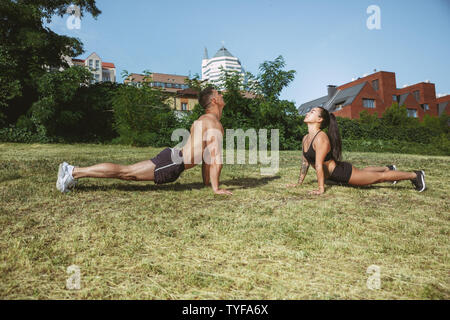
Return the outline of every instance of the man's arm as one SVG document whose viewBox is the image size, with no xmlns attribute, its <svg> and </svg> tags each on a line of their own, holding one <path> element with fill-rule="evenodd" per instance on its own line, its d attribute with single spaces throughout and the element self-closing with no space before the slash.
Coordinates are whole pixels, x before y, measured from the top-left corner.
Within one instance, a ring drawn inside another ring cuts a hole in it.
<svg viewBox="0 0 450 320">
<path fill-rule="evenodd" d="M 206 161 L 206 168 L 209 167 L 209 172 L 210 182 L 213 190 L 215 194 L 233 194 L 229 191 L 224 189 L 219 189 L 219 179 L 222 167 L 221 140 L 221 132 L 216 129 L 209 129 L 206 134 L 207 149 L 207 153 L 210 156 L 203 160 Z"/>
<path fill-rule="evenodd" d="M 208 164 L 204 161 L 202 163 L 202 176 L 204 185 L 209 186 L 210 184 L 210 169 Z"/>
</svg>

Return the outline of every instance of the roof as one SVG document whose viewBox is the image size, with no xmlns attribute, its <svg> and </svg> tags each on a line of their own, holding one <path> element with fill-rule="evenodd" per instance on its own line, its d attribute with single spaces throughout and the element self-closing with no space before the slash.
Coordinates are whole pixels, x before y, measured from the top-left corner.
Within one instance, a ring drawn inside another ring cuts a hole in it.
<svg viewBox="0 0 450 320">
<path fill-rule="evenodd" d="M 176 84 L 185 84 L 185 80 L 189 78 L 186 76 L 175 75 L 159 73 L 151 73 L 149 76 L 153 82 L 173 83 Z M 146 76 L 141 74 L 140 74 L 133 73 L 128 76 L 132 77 L 134 82 L 142 82 Z"/>
<path fill-rule="evenodd" d="M 398 105 L 401 106 L 403 105 L 407 97 L 410 93 L 405 93 L 400 95 Z"/>
<path fill-rule="evenodd" d="M 234 57 L 223 45 L 222 48 L 218 50 L 219 51 L 215 54 L 214 58 L 219 57 Z"/>
<path fill-rule="evenodd" d="M 442 102 L 446 102 L 450 101 L 450 95 L 444 95 L 446 96 L 442 96 L 436 99 L 436 102 L 440 103 Z"/>
<path fill-rule="evenodd" d="M 298 110 L 301 115 L 303 115 L 310 111 L 313 108 L 318 107 L 322 107 L 331 112 L 333 112 L 336 104 L 341 104 L 342 102 L 342 106 L 345 106 L 351 104 L 355 98 L 367 83 L 365 82 L 358 84 L 343 90 L 338 89 L 332 98 L 330 99 L 328 95 L 322 97 L 305 103 L 300 106 Z"/>
<path fill-rule="evenodd" d="M 185 80 L 188 79 L 188 76 L 174 75 L 170 74 L 156 73 L 152 73 L 151 76 L 153 81 L 155 82 L 174 83 L 181 84 L 185 84 Z"/>
<path fill-rule="evenodd" d="M 104 62 L 102 62 L 102 67 L 109 68 L 115 68 L 115 67 L 114 63 Z"/>
<path fill-rule="evenodd" d="M 438 115 L 441 116 L 445 111 L 450 102 L 446 101 L 446 102 L 439 103 L 438 106 Z"/>
<path fill-rule="evenodd" d="M 191 88 L 186 88 L 188 89 L 179 90 L 177 91 L 177 95 L 186 95 L 195 96 L 197 97 L 199 93 L 199 91 L 195 89 Z"/>
<path fill-rule="evenodd" d="M 125 80 L 125 81 L 142 82 L 144 81 L 144 77 L 146 77 L 146 76 L 141 74 L 131 73 Z"/>
<path fill-rule="evenodd" d="M 116 68 L 114 64 L 115 63 L 103 62 L 102 63 L 102 67 L 107 68 Z M 73 63 L 80 65 L 78 64 L 82 63 L 84 64 L 87 59 L 76 59 L 72 58 L 72 62 L 75 62 Z"/>
</svg>

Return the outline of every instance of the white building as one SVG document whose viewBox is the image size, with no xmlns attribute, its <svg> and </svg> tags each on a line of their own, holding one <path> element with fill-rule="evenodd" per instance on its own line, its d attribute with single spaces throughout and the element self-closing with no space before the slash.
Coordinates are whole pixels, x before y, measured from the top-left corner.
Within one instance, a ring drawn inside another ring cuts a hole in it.
<svg viewBox="0 0 450 320">
<path fill-rule="evenodd" d="M 90 55 L 84 60 L 82 59 L 66 58 L 66 60 L 70 66 L 76 65 L 88 67 L 94 77 L 94 80 L 92 80 L 92 83 L 103 82 L 116 82 L 116 68 L 114 64 L 115 63 L 103 62 L 99 56 L 95 52 Z"/>
<path fill-rule="evenodd" d="M 242 74 L 243 78 L 245 72 L 238 58 L 233 56 L 223 45 L 222 48 L 217 52 L 213 58 L 209 59 L 207 49 L 205 49 L 204 57 L 202 61 L 202 80 L 207 80 L 212 83 L 216 84 L 220 86 L 219 80 L 221 76 L 221 66 L 224 70 L 231 71 L 236 71 Z"/>
</svg>

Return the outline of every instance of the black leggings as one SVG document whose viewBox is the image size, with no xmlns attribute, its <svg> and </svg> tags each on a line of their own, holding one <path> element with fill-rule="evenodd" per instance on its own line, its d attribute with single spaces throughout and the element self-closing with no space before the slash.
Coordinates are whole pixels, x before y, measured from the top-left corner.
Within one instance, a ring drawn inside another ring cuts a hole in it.
<svg viewBox="0 0 450 320">
<path fill-rule="evenodd" d="M 337 161 L 337 164 L 331 175 L 329 179 L 336 182 L 344 183 L 348 183 L 350 179 L 352 173 L 352 169 L 353 169 L 351 164 L 347 162 L 343 162 Z"/>
</svg>

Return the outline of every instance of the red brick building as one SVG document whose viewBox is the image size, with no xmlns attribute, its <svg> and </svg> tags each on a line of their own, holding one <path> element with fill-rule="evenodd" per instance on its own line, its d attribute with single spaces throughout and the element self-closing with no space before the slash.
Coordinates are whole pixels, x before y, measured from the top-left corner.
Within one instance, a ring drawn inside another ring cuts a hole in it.
<svg viewBox="0 0 450 320">
<path fill-rule="evenodd" d="M 313 108 L 321 106 L 332 112 L 337 116 L 353 119 L 358 118 L 361 111 L 366 110 L 371 114 L 376 112 L 380 118 L 383 112 L 395 102 L 402 106 L 406 106 L 409 116 L 419 118 L 421 121 L 425 115 L 438 116 L 443 113 L 450 114 L 450 94 L 436 99 L 435 84 L 428 82 L 422 82 L 402 88 L 397 88 L 396 83 L 395 72 L 380 71 L 337 87 L 333 85 L 328 85 L 328 95 L 303 104 L 299 108 L 299 114 L 305 114 Z"/>
</svg>

